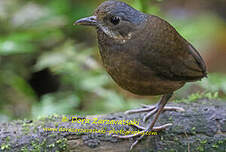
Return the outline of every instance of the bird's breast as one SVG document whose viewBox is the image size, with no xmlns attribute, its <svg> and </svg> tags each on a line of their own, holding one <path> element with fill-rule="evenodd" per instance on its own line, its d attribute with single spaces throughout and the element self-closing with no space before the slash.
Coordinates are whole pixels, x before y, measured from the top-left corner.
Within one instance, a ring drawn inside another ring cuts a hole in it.
<svg viewBox="0 0 226 152">
<path fill-rule="evenodd" d="M 176 82 L 162 79 L 157 76 L 156 73 L 149 68 L 143 65 L 136 57 L 136 52 L 140 51 L 139 50 L 139 47 L 135 45 L 129 44 L 131 43 L 126 44 L 122 44 L 118 45 L 112 41 L 99 40 L 99 46 L 100 52 L 104 67 L 105 67 L 107 71 L 116 83 L 123 88 L 135 94 L 142 95 L 159 95 L 167 93 L 170 93 L 177 89 L 178 89 L 183 86 L 184 82 Z"/>
</svg>

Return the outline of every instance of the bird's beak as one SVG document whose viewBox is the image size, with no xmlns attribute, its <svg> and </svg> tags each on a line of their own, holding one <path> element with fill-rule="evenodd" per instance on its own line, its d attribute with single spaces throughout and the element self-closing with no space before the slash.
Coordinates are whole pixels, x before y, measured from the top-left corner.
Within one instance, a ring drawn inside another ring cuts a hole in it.
<svg viewBox="0 0 226 152">
<path fill-rule="evenodd" d="M 91 16 L 89 17 L 83 18 L 76 21 L 73 25 L 78 25 L 93 26 L 97 26 L 96 16 Z"/>
</svg>

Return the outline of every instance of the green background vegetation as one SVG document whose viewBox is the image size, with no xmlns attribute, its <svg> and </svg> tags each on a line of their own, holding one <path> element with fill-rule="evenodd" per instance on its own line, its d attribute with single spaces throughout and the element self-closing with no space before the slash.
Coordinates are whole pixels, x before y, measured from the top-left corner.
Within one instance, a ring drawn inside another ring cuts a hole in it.
<svg viewBox="0 0 226 152">
<path fill-rule="evenodd" d="M 0 0 L 0 121 L 6 121 L 24 118 L 31 119 L 55 113 L 62 114 L 89 114 L 106 113 L 120 111 L 137 107 L 142 103 L 149 104 L 157 102 L 160 97 L 142 97 L 133 95 L 123 90 L 117 86 L 103 68 L 101 62 L 98 52 L 95 29 L 87 27 L 73 26 L 73 22 L 82 17 L 90 16 L 102 0 Z M 226 42 L 226 14 L 225 16 L 226 5 L 224 0 L 174 0 L 170 1 L 162 0 L 124 0 L 128 3 L 141 11 L 159 16 L 170 22 L 178 31 L 182 35 L 198 49 L 207 63 L 209 72 L 208 79 L 204 79 L 200 82 L 190 83 L 176 92 L 172 101 L 183 102 L 190 102 L 200 98 L 207 98 L 211 99 L 220 98 L 224 99 L 226 94 Z"/>
</svg>

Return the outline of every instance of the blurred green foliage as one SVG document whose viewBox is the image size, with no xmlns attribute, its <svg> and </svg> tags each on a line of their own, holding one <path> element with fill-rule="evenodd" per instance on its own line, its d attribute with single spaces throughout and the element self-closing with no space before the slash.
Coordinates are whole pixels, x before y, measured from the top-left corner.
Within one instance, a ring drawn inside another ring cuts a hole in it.
<svg viewBox="0 0 226 152">
<path fill-rule="evenodd" d="M 151 103 L 156 102 L 159 97 L 155 98 L 146 98 L 136 97 L 121 91 L 105 71 L 101 64 L 95 37 L 95 30 L 90 28 L 78 27 L 71 26 L 75 20 L 82 17 L 91 15 L 95 8 L 104 0 L 89 1 L 91 0 L 50 0 L 46 1 L 42 0 L 8 0 L 6 1 L 0 1 L 0 65 L 1 72 L 0 77 L 0 121 L 26 117 L 27 118 L 34 118 L 54 113 L 74 114 L 79 113 L 93 114 L 120 111 L 134 107 L 138 107 L 140 103 Z M 137 9 L 147 13 L 157 15 L 167 20 L 187 39 L 199 50 L 204 50 L 208 47 L 211 40 L 207 38 L 219 32 L 226 23 L 213 12 L 205 10 L 199 11 L 192 15 L 185 11 L 183 15 L 176 13 L 170 13 L 170 10 L 179 10 L 183 8 L 174 7 L 168 8 L 168 12 L 163 8 L 170 2 L 161 0 L 124 0 Z M 200 92 L 221 92 L 220 97 L 224 97 L 226 93 L 226 79 L 225 74 L 215 74 L 209 74 L 209 78 L 195 84 L 189 84 L 176 94 L 176 99 L 185 97 L 194 92 L 190 91 L 195 86 Z M 57 77 L 60 85 L 58 90 L 39 96 L 29 82 L 33 73 L 44 70 L 49 69 L 52 75 Z M 201 97 L 217 98 L 216 94 L 212 95 L 213 94 L 197 95 L 190 96 L 191 100 Z"/>
<path fill-rule="evenodd" d="M 178 100 L 174 100 L 174 102 L 178 102 L 178 103 L 182 102 L 184 103 L 188 103 L 196 101 L 200 99 L 210 99 L 208 100 L 218 99 L 219 97 L 219 96 L 218 92 L 213 93 L 209 92 L 204 93 L 206 92 L 199 93 L 201 92 L 196 92 L 198 93 L 194 93 L 188 96 L 187 98 Z"/>
</svg>

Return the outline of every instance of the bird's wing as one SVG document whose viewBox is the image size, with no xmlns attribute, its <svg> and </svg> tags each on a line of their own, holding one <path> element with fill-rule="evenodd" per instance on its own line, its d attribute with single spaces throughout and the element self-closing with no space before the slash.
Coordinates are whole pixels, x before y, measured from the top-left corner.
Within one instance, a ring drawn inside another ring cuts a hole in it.
<svg viewBox="0 0 226 152">
<path fill-rule="evenodd" d="M 179 34 L 170 24 L 160 18 L 156 17 L 152 17 L 150 23 L 151 25 L 148 27 L 151 32 L 147 34 L 146 39 L 148 39 L 147 43 L 143 47 L 140 52 L 138 56 L 139 61 L 150 68 L 150 69 L 154 71 L 161 77 L 172 80 L 179 81 L 193 81 L 201 79 L 207 75 L 206 71 L 206 67 L 205 63 L 200 55 L 196 49 L 181 36 Z"/>
</svg>

